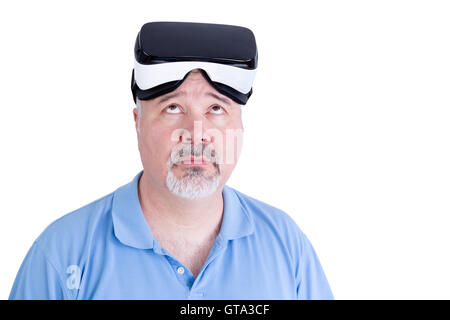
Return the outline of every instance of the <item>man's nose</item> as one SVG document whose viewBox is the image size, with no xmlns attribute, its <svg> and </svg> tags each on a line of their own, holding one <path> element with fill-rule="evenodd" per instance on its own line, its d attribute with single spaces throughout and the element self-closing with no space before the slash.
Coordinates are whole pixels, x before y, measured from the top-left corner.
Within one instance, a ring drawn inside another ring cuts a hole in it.
<svg viewBox="0 0 450 320">
<path fill-rule="evenodd" d="M 203 121 L 195 120 L 188 124 L 185 129 L 181 131 L 180 139 L 182 143 L 188 143 L 196 145 L 199 144 L 207 144 L 211 143 L 215 139 L 206 131 L 209 131 L 205 128 L 205 124 Z"/>
</svg>

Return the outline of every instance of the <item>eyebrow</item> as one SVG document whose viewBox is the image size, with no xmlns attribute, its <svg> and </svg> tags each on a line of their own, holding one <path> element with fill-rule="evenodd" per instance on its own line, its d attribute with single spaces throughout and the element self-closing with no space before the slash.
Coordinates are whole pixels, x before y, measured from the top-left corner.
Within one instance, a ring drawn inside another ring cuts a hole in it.
<svg viewBox="0 0 450 320">
<path fill-rule="evenodd" d="M 162 103 L 167 101 L 178 96 L 182 95 L 186 95 L 186 92 L 184 91 L 180 91 L 178 92 L 164 95 L 159 101 L 159 103 Z M 229 105 L 230 104 L 229 100 L 216 94 L 212 92 L 208 92 L 204 95 L 210 96 L 224 103 Z"/>
<path fill-rule="evenodd" d="M 211 96 L 218 100 L 222 101 L 224 103 L 229 105 L 230 103 L 228 99 L 221 97 L 214 93 L 210 92 L 209 92 L 207 93 L 206 94 L 206 95 Z"/>
</svg>

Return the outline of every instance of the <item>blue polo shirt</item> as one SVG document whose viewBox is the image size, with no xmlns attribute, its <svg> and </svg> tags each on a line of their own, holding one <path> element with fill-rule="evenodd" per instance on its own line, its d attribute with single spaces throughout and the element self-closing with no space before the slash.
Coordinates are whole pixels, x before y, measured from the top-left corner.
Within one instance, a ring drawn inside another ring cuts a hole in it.
<svg viewBox="0 0 450 320">
<path fill-rule="evenodd" d="M 9 299 L 220 299 L 333 299 L 333 295 L 317 256 L 310 242 L 290 216 L 278 209 L 241 193 L 227 185 L 223 186 L 224 214 L 220 231 L 198 276 L 194 279 L 191 271 L 158 243 L 145 220 L 138 197 L 138 182 L 143 170 L 132 181 L 113 192 L 85 206 L 65 215 L 48 226 L 35 241 L 26 256 L 18 272 Z"/>
</svg>

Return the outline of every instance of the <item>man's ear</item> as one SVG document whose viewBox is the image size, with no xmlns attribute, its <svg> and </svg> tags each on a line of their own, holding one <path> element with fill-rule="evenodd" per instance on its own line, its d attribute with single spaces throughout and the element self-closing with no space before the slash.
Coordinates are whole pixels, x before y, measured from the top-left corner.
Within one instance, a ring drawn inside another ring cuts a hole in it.
<svg viewBox="0 0 450 320">
<path fill-rule="evenodd" d="M 134 118 L 136 131 L 138 130 L 138 113 L 137 108 L 134 108 L 133 110 L 133 114 Z"/>
</svg>

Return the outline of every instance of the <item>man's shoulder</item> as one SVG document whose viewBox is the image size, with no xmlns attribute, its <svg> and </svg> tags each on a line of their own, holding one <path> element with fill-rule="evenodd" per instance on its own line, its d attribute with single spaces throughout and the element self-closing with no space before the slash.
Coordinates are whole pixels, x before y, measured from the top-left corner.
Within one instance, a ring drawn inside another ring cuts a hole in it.
<svg viewBox="0 0 450 320">
<path fill-rule="evenodd" d="M 69 247 L 76 248 L 84 245 L 90 240 L 91 236 L 99 226 L 106 227 L 103 224 L 104 220 L 108 218 L 108 214 L 111 210 L 112 200 L 115 192 L 112 192 L 62 216 L 48 225 L 35 241 L 40 247 L 49 254 L 59 252 L 57 251 L 65 250 Z"/>
<path fill-rule="evenodd" d="M 230 187 L 232 189 L 245 209 L 252 215 L 256 227 L 263 227 L 265 226 L 276 230 L 279 232 L 287 232 L 291 235 L 294 233 L 302 233 L 301 229 L 292 217 L 288 213 L 281 209 L 249 195 Z"/>
</svg>

